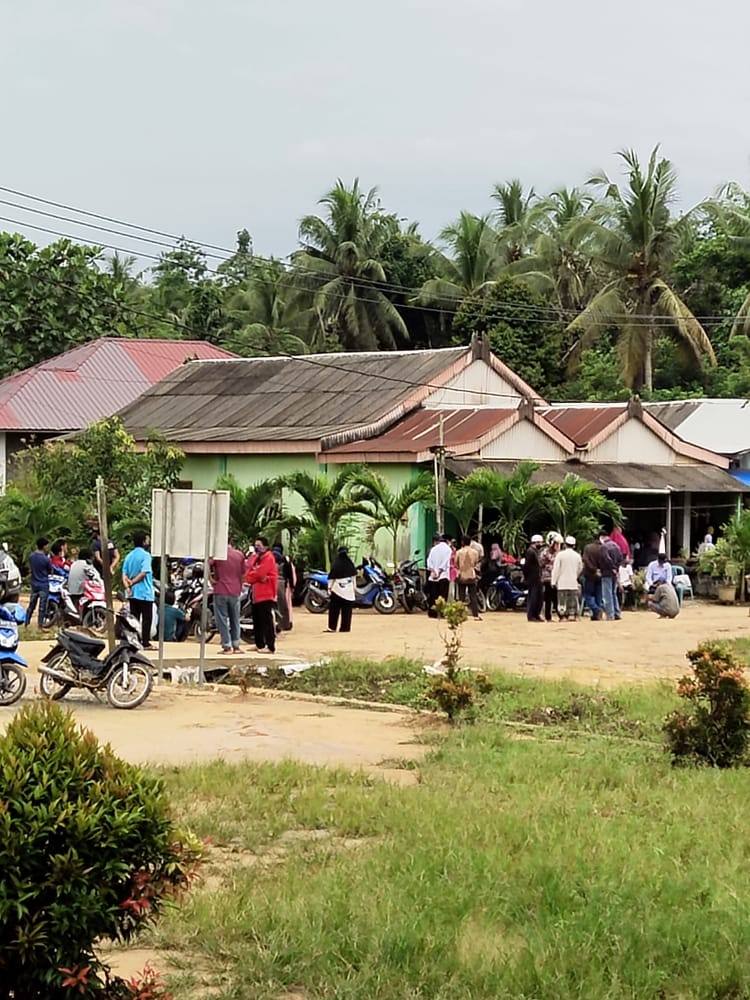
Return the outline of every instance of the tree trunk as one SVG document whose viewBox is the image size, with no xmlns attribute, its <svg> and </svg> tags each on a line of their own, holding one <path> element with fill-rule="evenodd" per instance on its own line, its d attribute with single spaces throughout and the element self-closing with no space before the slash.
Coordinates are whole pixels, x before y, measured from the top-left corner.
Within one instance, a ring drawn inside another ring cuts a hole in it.
<svg viewBox="0 0 750 1000">
<path fill-rule="evenodd" d="M 653 336 L 652 331 L 649 331 L 644 360 L 643 383 L 644 388 L 650 393 L 653 389 Z"/>
</svg>

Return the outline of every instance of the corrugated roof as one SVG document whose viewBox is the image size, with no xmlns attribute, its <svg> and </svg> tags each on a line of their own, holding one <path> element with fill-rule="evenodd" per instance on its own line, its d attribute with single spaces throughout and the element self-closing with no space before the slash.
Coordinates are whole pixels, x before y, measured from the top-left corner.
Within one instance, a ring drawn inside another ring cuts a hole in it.
<svg viewBox="0 0 750 1000">
<path fill-rule="evenodd" d="M 0 381 L 0 430 L 36 432 L 62 432 L 78 430 L 97 420 L 110 416 L 136 399 L 145 391 L 189 359 L 233 358 L 231 353 L 202 341 L 137 340 L 101 337 Z"/>
<path fill-rule="evenodd" d="M 604 430 L 627 410 L 627 404 L 615 406 L 558 406 L 539 411 L 554 425 L 580 448 L 584 448 L 590 440 Z"/>
<path fill-rule="evenodd" d="M 447 448 L 463 445 L 476 440 L 503 421 L 513 416 L 515 409 L 475 408 L 459 408 L 455 409 L 421 409 L 414 412 L 377 437 L 362 441 L 355 441 L 327 450 L 326 455 L 357 453 L 417 453 L 425 451 L 440 444 L 441 436 L 441 418 L 443 440 Z"/>
<path fill-rule="evenodd" d="M 169 440 L 186 442 L 211 441 L 224 442 L 316 440 L 358 429 L 365 431 L 392 414 L 394 420 L 403 414 L 394 411 L 426 383 L 432 383 L 471 353 L 467 347 L 440 350 L 337 354 L 192 363 L 173 373 L 120 413 L 127 427 L 139 439 L 144 439 L 155 428 Z"/>
<path fill-rule="evenodd" d="M 613 464 L 599 463 L 560 462 L 543 464 L 532 476 L 534 482 L 562 482 L 565 476 L 572 473 L 606 491 L 669 489 L 679 492 L 687 491 L 695 493 L 727 493 L 750 492 L 750 488 L 746 487 L 726 471 L 709 465 L 690 465 L 656 466 L 632 463 Z M 517 466 L 516 462 L 484 462 L 474 459 L 449 459 L 445 460 L 447 468 L 455 474 L 463 476 L 478 467 L 489 467 L 503 475 L 510 475 Z"/>
<path fill-rule="evenodd" d="M 644 404 L 644 408 L 682 438 L 692 444 L 729 456 L 737 455 L 750 450 L 750 401 L 746 398 L 734 399 L 703 399 Z"/>
</svg>

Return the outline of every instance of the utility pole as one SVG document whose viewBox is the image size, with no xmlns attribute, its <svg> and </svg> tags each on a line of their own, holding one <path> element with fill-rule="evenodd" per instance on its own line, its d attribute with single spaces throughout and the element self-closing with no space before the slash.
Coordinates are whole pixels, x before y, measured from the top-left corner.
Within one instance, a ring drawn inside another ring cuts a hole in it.
<svg viewBox="0 0 750 1000">
<path fill-rule="evenodd" d="M 105 593 L 108 644 L 110 654 L 114 651 L 116 642 L 115 637 L 115 629 L 113 601 L 112 575 L 111 571 L 108 528 L 106 492 L 103 477 L 98 477 L 96 482 L 97 506 Z"/>
<path fill-rule="evenodd" d="M 444 415 L 441 411 L 439 418 L 439 443 L 435 451 L 435 470 L 436 506 L 437 528 L 438 534 L 444 534 L 445 527 L 445 454 Z"/>
</svg>

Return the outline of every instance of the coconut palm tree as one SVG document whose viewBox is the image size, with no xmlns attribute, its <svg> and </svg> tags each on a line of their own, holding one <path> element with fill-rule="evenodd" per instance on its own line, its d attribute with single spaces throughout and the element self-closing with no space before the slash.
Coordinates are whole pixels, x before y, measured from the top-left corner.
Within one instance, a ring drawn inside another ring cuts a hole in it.
<svg viewBox="0 0 750 1000">
<path fill-rule="evenodd" d="M 492 197 L 498 204 L 496 212 L 499 238 L 506 264 L 518 260 L 528 253 L 536 235 L 538 224 L 544 213 L 544 208 L 533 187 L 525 193 L 522 182 L 518 179 L 514 179 L 509 182 L 495 185 Z"/>
<path fill-rule="evenodd" d="M 603 286 L 567 329 L 578 337 L 569 359 L 575 364 L 583 351 L 609 330 L 616 329 L 623 377 L 632 389 L 653 388 L 653 347 L 658 334 L 669 335 L 700 365 L 704 360 L 711 364 L 717 363 L 714 351 L 703 328 L 667 281 L 669 267 L 674 258 L 684 220 L 672 216 L 670 208 L 675 196 L 676 174 L 670 161 L 659 157 L 656 146 L 644 171 L 634 151 L 624 151 L 619 154 L 626 166 L 628 183 L 623 189 L 602 173 L 589 182 L 604 189 L 604 204 L 609 217 L 597 230 L 601 263 L 606 276 Z"/>
<path fill-rule="evenodd" d="M 240 547 L 249 547 L 258 535 L 275 536 L 283 525 L 281 502 L 281 487 L 278 480 L 270 479 L 244 487 L 240 485 L 234 476 L 226 475 L 219 478 L 215 488 L 230 492 L 230 532 Z"/>
<path fill-rule="evenodd" d="M 499 483 L 497 474 L 486 468 L 477 468 L 464 478 L 448 483 L 445 490 L 445 510 L 454 517 L 462 535 L 467 533 L 481 506 L 487 509 L 493 507 L 499 491 Z"/>
<path fill-rule="evenodd" d="M 734 182 L 723 186 L 716 198 L 710 199 L 702 206 L 710 218 L 736 243 L 746 248 L 750 245 L 750 193 Z M 735 317 L 729 337 L 750 336 L 750 292 L 743 300 Z"/>
<path fill-rule="evenodd" d="M 433 494 L 433 478 L 429 473 L 423 472 L 418 475 L 399 490 L 393 490 L 379 473 L 366 468 L 358 476 L 351 494 L 361 501 L 372 505 L 371 513 L 368 514 L 369 524 L 367 536 L 372 545 L 377 532 L 382 529 L 390 535 L 392 545 L 391 550 L 392 561 L 395 567 L 398 561 L 398 540 L 401 529 L 407 526 L 409 512 L 417 503 L 429 501 Z"/>
<path fill-rule="evenodd" d="M 357 178 L 350 189 L 340 180 L 319 202 L 325 207 L 325 218 L 309 214 L 300 222 L 299 233 L 302 249 L 294 255 L 294 267 L 290 281 L 295 289 L 294 306 L 306 312 L 311 328 L 322 328 L 325 334 L 336 336 L 343 347 L 350 350 L 392 349 L 410 340 L 406 324 L 384 289 L 386 274 L 379 255 L 392 230 L 379 204 L 376 187 L 365 193 L 360 187 Z"/>
<path fill-rule="evenodd" d="M 356 496 L 352 488 L 362 475 L 362 467 L 355 466 L 344 469 L 331 479 L 324 475 L 316 475 L 305 472 L 296 472 L 281 478 L 279 484 L 297 494 L 305 504 L 302 515 L 284 516 L 283 521 L 285 528 L 313 531 L 319 534 L 322 539 L 326 558 L 326 570 L 330 567 L 340 535 L 347 519 L 354 515 L 371 516 L 373 506 Z"/>
<path fill-rule="evenodd" d="M 221 339 L 232 351 L 247 356 L 269 356 L 289 354 L 299 355 L 309 353 L 308 345 L 294 328 L 295 318 L 289 304 L 290 292 L 287 271 L 279 260 L 273 259 L 255 264 L 251 278 L 231 292 L 225 307 L 226 320 L 222 332 Z"/>
<path fill-rule="evenodd" d="M 488 215 L 478 216 L 463 211 L 457 220 L 442 230 L 440 239 L 448 252 L 438 252 L 435 263 L 439 276 L 426 281 L 413 301 L 417 305 L 440 309 L 450 314 L 456 311 L 464 298 L 470 294 L 488 289 L 500 276 L 504 265 L 497 234 L 493 228 Z"/>
<path fill-rule="evenodd" d="M 559 530 L 565 535 L 574 535 L 580 544 L 585 544 L 597 536 L 601 528 L 608 522 L 623 525 L 623 513 L 619 504 L 599 490 L 591 483 L 574 474 L 567 474 L 562 483 L 550 485 L 550 494 L 556 497 L 560 512 L 558 526 Z"/>
</svg>

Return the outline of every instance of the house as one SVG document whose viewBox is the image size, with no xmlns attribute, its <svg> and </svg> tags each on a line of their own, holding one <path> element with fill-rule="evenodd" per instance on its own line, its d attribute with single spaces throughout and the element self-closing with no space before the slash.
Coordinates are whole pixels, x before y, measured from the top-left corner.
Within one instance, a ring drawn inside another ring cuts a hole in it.
<svg viewBox="0 0 750 1000">
<path fill-rule="evenodd" d="M 750 483 L 750 400 L 746 398 L 717 399 L 707 398 L 644 404 L 644 408 L 664 424 L 687 441 L 719 453 L 730 459 L 732 474 L 745 484 Z"/>
<path fill-rule="evenodd" d="M 710 520 L 720 525 L 736 507 L 744 487 L 728 474 L 730 459 L 686 440 L 634 400 L 627 404 L 549 404 L 490 351 L 485 341 L 476 337 L 470 346 L 433 350 L 191 362 L 169 376 L 120 413 L 129 432 L 143 442 L 154 429 L 187 452 L 183 476 L 197 487 L 211 487 L 221 473 L 232 473 L 244 484 L 298 470 L 327 474 L 346 463 L 372 463 L 395 490 L 410 480 L 419 468 L 432 467 L 439 450 L 450 472 L 462 475 L 481 464 L 509 473 L 521 459 L 538 461 L 537 480 L 558 481 L 571 471 L 611 493 L 629 513 L 629 524 L 644 536 L 667 525 L 673 551 L 692 548 Z M 415 509 L 410 517 L 409 548 L 424 548 L 431 521 L 424 510 Z"/>
<path fill-rule="evenodd" d="M 113 338 L 102 338 L 84 344 L 0 381 L 0 491 L 4 491 L 6 483 L 12 476 L 13 456 L 31 444 L 48 438 L 81 429 L 98 420 L 111 416 L 137 398 L 145 391 L 191 359 L 232 358 L 233 354 L 203 341 L 141 340 Z"/>
</svg>

